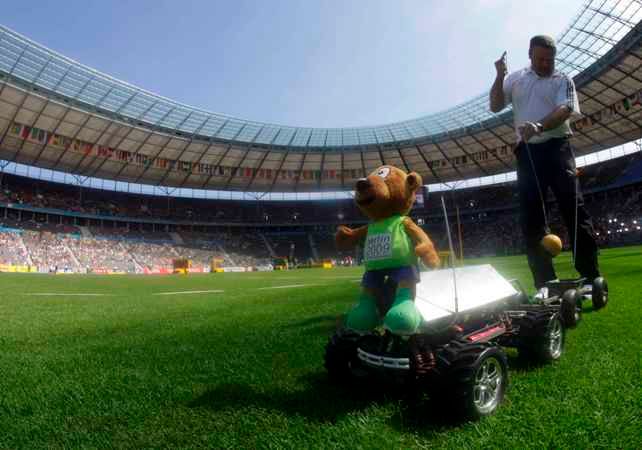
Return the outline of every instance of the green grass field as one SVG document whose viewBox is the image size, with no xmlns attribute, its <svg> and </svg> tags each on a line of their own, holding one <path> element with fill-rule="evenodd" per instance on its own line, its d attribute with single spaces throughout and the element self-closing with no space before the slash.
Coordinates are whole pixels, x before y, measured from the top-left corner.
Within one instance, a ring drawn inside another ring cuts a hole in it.
<svg viewBox="0 0 642 450">
<path fill-rule="evenodd" d="M 584 321 L 567 335 L 566 353 L 558 363 L 548 366 L 527 366 L 509 352 L 510 382 L 506 400 L 495 415 L 474 423 L 454 423 L 443 419 L 427 400 L 410 407 L 398 390 L 379 385 L 344 388 L 330 384 L 323 367 L 323 349 L 337 318 L 355 302 L 362 268 L 267 273 L 170 276 L 71 276 L 0 274 L 0 448 L 103 447 L 366 448 L 642 448 L 641 394 L 642 246 L 602 251 L 600 264 L 610 286 L 610 303 L 604 310 L 593 312 L 589 302 L 584 305 Z M 530 276 L 523 256 L 488 260 L 504 275 L 530 285 Z M 557 258 L 558 276 L 572 277 L 568 253 Z M 221 291 L 175 294 L 184 291 Z"/>
</svg>

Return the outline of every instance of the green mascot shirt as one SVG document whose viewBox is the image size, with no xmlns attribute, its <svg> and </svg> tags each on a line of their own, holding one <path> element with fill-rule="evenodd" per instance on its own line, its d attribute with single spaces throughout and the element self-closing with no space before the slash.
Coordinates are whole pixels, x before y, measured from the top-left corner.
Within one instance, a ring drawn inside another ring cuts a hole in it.
<svg viewBox="0 0 642 450">
<path fill-rule="evenodd" d="M 417 258 L 414 252 L 414 245 L 405 230 L 404 223 L 405 216 L 397 215 L 369 224 L 364 249 L 364 257 L 366 270 L 376 270 L 393 268 L 405 266 L 412 266 L 417 264 Z"/>
</svg>

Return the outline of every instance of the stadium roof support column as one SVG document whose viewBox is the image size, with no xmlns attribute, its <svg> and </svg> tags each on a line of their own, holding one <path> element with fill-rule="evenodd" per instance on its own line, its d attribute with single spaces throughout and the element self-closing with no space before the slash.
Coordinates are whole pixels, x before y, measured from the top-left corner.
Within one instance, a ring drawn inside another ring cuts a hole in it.
<svg viewBox="0 0 642 450">
<path fill-rule="evenodd" d="M 187 144 L 182 148 L 177 158 L 176 156 L 176 161 L 181 161 L 184 154 L 187 149 L 192 143 L 195 136 L 199 134 L 202 127 L 206 124 L 210 117 L 208 116 L 206 120 L 200 125 L 198 129 L 193 132 L 188 140 Z M 169 175 L 171 167 L 168 167 L 158 184 L 162 184 Z M 200 164 L 205 154 L 204 150 L 199 157 L 194 163 L 191 167 L 193 170 L 194 164 Z M 191 174 L 191 171 L 187 173 L 187 174 L 179 184 L 182 187 Z M 212 147 L 212 143 L 205 149 L 208 150 Z M 190 114 L 186 117 L 182 123 L 191 115 L 191 111 Z M 178 126 L 177 129 L 181 129 Z M 165 143 L 164 147 L 167 145 Z"/>
<path fill-rule="evenodd" d="M 276 184 L 278 177 L 278 176 L 282 169 L 285 161 L 289 153 L 289 151 L 285 151 L 287 152 L 283 152 L 283 156 L 280 161 L 279 164 L 276 174 L 277 174 L 270 185 L 268 192 L 272 192 L 273 189 Z"/>
<path fill-rule="evenodd" d="M 426 165 L 436 180 L 441 183 L 442 181 L 441 177 L 435 172 L 430 163 L 427 159 L 424 153 L 421 148 L 417 145 L 415 145 L 415 147 Z"/>
<path fill-rule="evenodd" d="M 207 186 L 217 170 L 221 163 L 225 158 L 231 149 L 232 148 L 232 144 L 228 144 L 227 148 L 225 150 L 219 158 L 214 166 L 215 168 L 204 183 L 202 183 L 201 188 L 202 189 L 206 189 Z"/>
<path fill-rule="evenodd" d="M 128 98 L 128 100 L 123 103 L 115 113 L 111 120 L 108 124 L 103 130 L 99 136 L 92 144 L 93 147 L 98 143 L 108 129 L 115 123 L 116 119 L 115 119 L 122 110 L 137 94 L 134 94 Z M 111 87 L 96 104 L 96 108 L 100 107 L 103 101 L 107 98 L 114 88 L 115 87 Z M 76 165 L 73 171 L 78 170 L 84 162 L 89 156 L 89 153 L 85 153 Z M 119 142 L 116 147 L 119 147 L 122 143 L 130 134 L 134 130 L 133 126 L 122 138 Z M 86 125 L 92 116 L 90 114 L 82 127 L 82 129 Z M 90 166 L 97 159 L 98 155 L 96 155 L 88 166 Z M 61 155 L 54 166 L 56 168 L 62 157 L 62 153 Z M 96 173 L 95 171 L 92 173 Z"/>
<path fill-rule="evenodd" d="M 578 28 L 572 25 L 571 29 L 579 32 L 584 33 L 590 36 L 598 39 L 601 40 L 609 45 L 613 46 L 617 44 L 617 41 L 616 41 L 605 36 L 601 34 L 594 33 L 593 31 L 589 31 L 582 28 Z"/>
<path fill-rule="evenodd" d="M 491 149 L 484 144 L 481 140 L 476 137 L 476 133 L 472 132 L 468 135 L 487 151 L 493 154 L 497 160 L 510 170 L 513 170 L 513 166 L 508 163 L 498 156 L 497 152 L 491 152 Z M 480 122 L 481 131 L 486 131 L 490 132 L 493 136 L 505 145 L 512 145 L 512 142 L 508 142 L 500 136 L 491 128 L 484 128 Z M 468 110 L 464 110 L 469 116 L 475 118 Z"/>
<path fill-rule="evenodd" d="M 399 145 L 396 145 L 395 148 L 397 151 L 401 160 L 404 165 L 406 172 L 409 173 L 412 171 L 405 158 L 403 154 Z M 408 128 L 407 126 L 403 125 L 404 128 L 409 135 L 412 136 L 412 134 Z"/>
<path fill-rule="evenodd" d="M 436 141 L 432 140 L 432 144 L 437 148 L 444 158 L 458 175 L 463 178 L 464 177 L 462 173 L 460 171 L 452 162 L 445 152 L 439 145 Z"/>
<path fill-rule="evenodd" d="M 194 138 L 207 123 L 210 120 L 211 116 L 208 116 L 204 122 L 199 125 L 198 129 L 194 131 L 191 135 L 187 144 L 184 148 L 185 149 L 192 143 Z M 217 141 L 213 138 L 208 139 L 209 144 L 205 150 L 201 154 L 195 164 L 200 164 L 205 156 L 211 149 Z M 191 174 L 192 173 L 187 173 L 185 177 L 181 181 L 179 184 L 181 187 L 185 185 Z M 230 121 L 227 119 L 218 127 L 215 133 L 216 134 Z M 171 169 L 169 166 L 166 172 L 163 177 L 163 180 L 168 176 Z M 155 156 L 155 158 L 159 156 L 160 152 Z"/>
<path fill-rule="evenodd" d="M 165 194 L 167 201 L 167 212 L 168 218 L 170 215 L 172 194 L 178 189 L 176 188 L 171 188 L 164 186 L 158 186 L 159 190 Z"/>
<path fill-rule="evenodd" d="M 68 114 L 71 110 L 71 108 L 68 104 L 64 113 L 58 121 L 52 132 L 55 136 L 63 122 L 66 120 Z M 32 159 L 30 164 L 34 164 L 38 161 L 42 155 L 48 144 L 48 139 L 42 145 L 36 155 Z M 87 80 L 81 88 L 72 99 L 75 101 L 85 90 L 90 82 L 95 78 L 95 74 L 90 77 L 89 76 Z M 73 66 L 69 65 L 63 75 L 59 79 L 52 89 L 53 91 L 57 90 L 62 82 L 67 76 Z M 43 108 L 43 111 L 50 102 L 50 98 L 47 96 L 47 102 Z M 69 146 L 65 146 L 65 152 L 68 150 Z M 56 163 L 60 162 L 57 159 Z"/>
<path fill-rule="evenodd" d="M 22 100 L 20 106 L 17 107 L 16 110 L 8 124 L 8 125 L 3 133 L 2 137 L 0 139 L 0 146 L 2 146 L 11 126 L 15 121 L 18 114 L 23 108 L 27 98 L 28 98 L 28 94 L 25 92 Z M 19 152 L 16 152 L 13 156 L 11 160 L 12 162 L 16 160 Z M 3 91 L 6 84 L 6 82 L 3 86 Z"/>
<path fill-rule="evenodd" d="M 132 157 L 135 158 L 139 155 L 141 150 L 147 143 L 151 137 L 155 135 L 160 123 L 168 117 L 175 108 L 175 107 L 166 112 L 164 115 L 153 124 L 150 130 L 148 130 L 148 134 L 143 141 L 137 148 L 134 153 Z M 119 177 L 128 165 L 125 161 L 123 163 L 118 171 L 114 176 L 115 179 Z M 155 107 L 158 102 L 156 102 L 148 108 L 139 116 L 137 120 L 139 120 Z M 98 168 L 98 170 L 103 166 L 107 159 L 104 159 Z"/>
<path fill-rule="evenodd" d="M 98 145 L 98 144 L 105 135 L 112 125 L 116 123 L 114 119 L 108 121 L 97 138 L 90 144 L 92 149 Z M 86 152 L 83 156 L 78 162 L 72 171 L 80 170 L 78 169 L 82 166 L 86 159 L 90 158 L 90 152 Z M 116 147 L 120 147 L 123 141 L 130 136 L 134 129 L 132 126 L 119 141 Z M 96 151 L 94 156 L 86 167 L 90 167 L 99 157 L 99 152 Z M 96 168 L 92 172 L 91 176 L 94 176 L 102 166 L 106 160 L 102 160 L 104 161 Z"/>
<path fill-rule="evenodd" d="M 428 137 L 432 145 L 441 153 L 444 158 L 450 165 L 459 176 L 463 177 L 462 173 L 459 170 L 450 160 L 441 147 L 437 143 L 436 141 L 426 128 L 420 122 L 420 125 Z M 436 173 L 427 160 L 421 151 L 419 152 L 433 174 L 437 180 L 442 180 Z M 446 129 L 446 133 L 448 136 L 448 132 Z M 441 124 L 439 125 L 443 128 Z"/>
<path fill-rule="evenodd" d="M 244 186 L 243 191 L 247 191 L 254 181 L 261 167 L 264 163 L 266 159 L 269 154 L 269 151 L 265 151 L 257 167 L 253 169 L 253 172 L 248 183 Z M 275 173 L 275 177 L 276 179 L 276 175 Z"/>
<path fill-rule="evenodd" d="M 615 130 L 601 120 L 592 119 L 593 123 L 595 123 L 601 126 L 607 130 L 615 136 L 625 140 L 618 131 Z M 637 128 L 641 128 L 639 124 L 634 121 L 629 117 L 618 111 L 614 112 L 624 119 L 634 124 Z M 609 106 L 594 96 L 584 93 L 583 93 L 586 97 L 598 103 L 603 107 Z M 600 143 L 589 136 L 588 133 L 583 133 L 582 135 L 587 137 L 595 143 L 598 144 Z M 600 81 L 607 89 L 611 89 L 616 90 L 610 86 Z M 625 93 L 622 97 L 626 98 Z"/>
<path fill-rule="evenodd" d="M 295 182 L 294 192 L 298 192 L 298 187 L 302 174 L 304 165 L 307 158 L 308 153 L 307 151 L 303 151 L 302 155 L 303 155 L 302 159 Z M 305 146 L 307 148 L 311 139 L 312 135 L 312 132 L 309 133 Z"/>
<path fill-rule="evenodd" d="M 399 146 L 397 146 L 396 149 L 403 164 L 404 164 L 405 170 L 408 173 L 412 172 Z"/>
<path fill-rule="evenodd" d="M 340 153 L 340 174 L 341 186 L 344 190 L 345 189 L 345 185 L 344 168 L 344 152 L 343 149 Z"/>
<path fill-rule="evenodd" d="M 459 142 L 456 138 L 452 137 L 452 140 L 455 144 L 467 157 L 473 161 L 473 162 L 484 175 L 488 176 L 490 174 L 489 173 L 476 159 L 471 156 Z"/>
<path fill-rule="evenodd" d="M 155 106 L 159 102 L 156 100 L 152 105 L 140 113 L 139 115 L 134 118 L 134 122 L 140 121 L 143 116 Z M 136 93 L 129 97 L 127 101 L 122 104 L 116 112 L 116 116 L 119 115 L 123 108 L 125 107 L 136 97 L 137 93 Z M 94 170 L 92 171 L 91 176 L 95 176 L 100 170 L 107 161 L 107 158 L 102 157 L 102 160 Z M 89 165 L 93 164 L 99 157 L 99 152 L 96 152 L 96 154 Z M 126 136 L 128 137 L 131 133 L 136 127 L 133 122 L 129 131 Z M 116 147 L 121 145 L 125 138 L 124 136 Z M 148 130 L 149 134 L 153 134 L 153 130 Z M 100 139 L 100 138 L 93 144 L 97 145 Z M 101 138 L 104 133 L 108 128 L 104 128 L 103 132 Z M 124 162 L 123 167 L 127 166 Z M 112 125 L 114 122 L 112 119 Z M 141 148 L 139 146 L 137 150 Z M 116 179 L 115 175 L 113 178 Z M 120 170 L 118 173 L 120 174 Z"/>
<path fill-rule="evenodd" d="M 506 161 L 499 157 L 498 153 L 495 149 L 491 149 L 475 136 L 475 132 L 468 135 L 476 142 L 486 150 L 489 154 L 493 156 L 502 164 L 509 170 L 513 170 L 513 166 L 506 162 Z"/>
<path fill-rule="evenodd" d="M 167 147 L 174 137 L 169 135 L 168 138 L 150 160 L 152 163 L 148 164 L 141 172 L 135 180 L 134 182 L 137 183 L 142 179 L 152 165 L 154 161 L 158 158 Z M 192 115 L 194 111 L 190 111 L 190 113 L 186 115 L 184 119 L 180 122 L 176 128 L 179 129 Z M 191 143 L 196 131 L 187 139 L 186 145 L 180 150 L 184 151 Z M 200 126 L 199 129 L 209 120 L 209 116 Z M 164 180 L 165 174 L 160 182 L 157 184 L 161 184 L 162 180 Z"/>
<path fill-rule="evenodd" d="M 8 122 L 8 126 L 3 134 L 2 138 L 0 138 L 0 145 L 2 144 L 6 135 L 17 115 L 17 111 L 16 114 L 13 115 L 13 119 L 12 120 Z M 6 82 L 7 81 L 3 82 L 1 87 L 0 90 L 0 99 L 2 95 L 7 84 Z"/>
<path fill-rule="evenodd" d="M 302 175 L 302 171 L 307 157 L 308 152 L 304 152 L 303 154 L 302 152 L 302 158 L 301 163 L 297 172 L 295 182 L 294 192 L 298 192 L 298 186 Z"/>
<path fill-rule="evenodd" d="M 227 190 L 232 181 L 235 176 L 239 177 L 239 172 L 242 171 L 242 166 L 249 154 L 252 147 L 251 145 L 248 147 L 246 147 L 242 157 L 236 167 L 231 167 L 230 175 L 227 179 L 223 188 L 223 190 Z"/>
<path fill-rule="evenodd" d="M 19 107 L 17 108 L 2 137 L 0 140 L 0 145 L 2 145 L 11 126 L 17 116 L 18 112 L 22 110 L 26 102 L 26 100 L 29 96 L 25 90 L 23 98 Z M 19 55 L 15 62 L 9 71 L 9 75 L 13 76 L 15 70 L 25 54 L 28 47 L 29 46 L 25 45 Z M 18 157 L 24 146 L 26 139 L 21 142 L 19 150 L 15 152 L 11 160 L 12 162 L 17 160 Z M 44 69 L 51 60 L 53 56 L 50 57 L 46 64 L 45 63 L 34 79 L 34 80 L 38 79 Z M 40 116 L 38 113 L 38 115 L 31 125 L 33 126 Z M 3 91 L 6 84 L 6 80 L 3 86 Z M 4 38 L 4 32 L 3 35 Z"/>
<path fill-rule="evenodd" d="M 376 146 L 377 150 L 378 154 L 379 154 L 382 165 L 387 165 L 387 163 L 384 157 L 381 147 L 381 145 L 378 145 Z M 394 139 L 394 136 L 393 137 Z"/>
<path fill-rule="evenodd" d="M 364 177 L 364 178 L 368 176 L 368 174 L 366 171 L 366 169 L 364 159 L 363 150 L 361 149 L 360 148 L 359 152 L 362 169 L 362 177 Z"/>
<path fill-rule="evenodd" d="M 278 171 L 280 172 L 288 155 L 290 154 L 290 146 L 296 134 L 297 133 L 293 133 L 287 146 L 288 151 L 287 149 L 285 152 L 284 156 L 281 160 L 280 162 Z M 272 192 L 276 184 L 277 180 L 276 176 L 273 180 L 272 184 L 270 185 L 269 192 Z M 274 143 L 277 137 L 280 132 L 280 129 L 276 134 L 272 140 L 270 144 L 271 145 Z"/>
<path fill-rule="evenodd" d="M 246 147 L 242 157 L 237 166 L 231 168 L 230 175 L 227 179 L 223 188 L 223 190 L 227 190 L 232 180 L 236 176 L 238 178 L 240 170 L 242 173 L 242 166 L 250 152 L 252 145 Z"/>
<path fill-rule="evenodd" d="M 320 172 L 318 181 L 317 186 L 317 190 L 321 191 L 321 187 L 323 176 L 324 171 L 325 155 L 325 151 L 321 152 Z M 327 140 L 327 132 L 326 134 L 326 142 Z"/>
<path fill-rule="evenodd" d="M 83 198 L 83 193 L 82 189 L 84 185 L 89 179 L 89 177 L 83 177 L 79 175 L 73 174 L 72 173 L 72 177 L 76 180 L 78 188 L 78 193 L 79 197 L 78 197 L 81 204 L 82 206 Z"/>
<path fill-rule="evenodd" d="M 610 13 L 605 12 L 600 9 L 593 8 L 591 7 L 587 7 L 587 10 L 591 11 L 595 13 L 611 19 L 623 25 L 627 26 L 631 28 L 635 27 L 636 24 L 629 21 L 618 16 L 616 16 Z"/>
<path fill-rule="evenodd" d="M 5 172 L 5 168 L 10 164 L 10 162 L 6 160 L 0 160 L 0 189 L 2 189 L 2 183 Z"/>
<path fill-rule="evenodd" d="M 442 124 L 438 121 L 439 125 L 444 129 L 446 133 L 455 144 L 478 168 L 485 175 L 489 174 L 487 170 L 479 164 L 479 162 L 472 157 L 466 150 L 458 141 L 454 136 L 450 136 L 448 129 Z M 463 125 L 459 120 L 455 119 L 462 127 Z"/>
<path fill-rule="evenodd" d="M 613 85 L 609 85 L 605 83 L 599 79 L 593 80 L 603 85 L 607 89 L 611 89 L 619 94 L 624 98 L 628 97 L 629 94 L 624 93 Z M 636 122 L 628 116 L 621 112 L 616 108 L 614 112 L 625 120 L 631 123 L 638 128 L 642 128 L 642 124 Z M 600 100 L 595 97 L 597 96 L 589 95 L 585 93 L 582 94 L 604 107 L 611 106 L 606 104 Z"/>
<path fill-rule="evenodd" d="M 229 145 L 224 153 L 215 166 L 219 166 L 222 161 L 232 148 L 233 144 L 229 144 Z M 243 124 L 245 125 L 241 126 L 234 136 L 229 141 L 233 142 L 243 130 L 247 124 Z M 200 187 L 204 190 L 209 183 L 214 173 L 212 173 L 208 178 Z M 226 182 L 225 186 L 229 185 L 234 173 L 234 169 L 231 168 L 230 176 Z M 247 154 L 244 155 L 244 159 Z"/>
<path fill-rule="evenodd" d="M 176 110 L 176 106 L 165 113 L 165 115 L 156 121 L 156 126 L 171 115 L 170 114 Z M 175 161 L 180 161 L 188 146 L 192 143 L 192 139 L 187 139 L 187 145 L 184 146 Z M 187 114 L 181 123 L 181 125 L 184 124 L 188 117 L 192 115 L 192 111 L 188 114 Z M 158 185 L 162 183 L 169 172 L 169 169 L 163 176 L 163 177 L 158 183 Z M 162 148 L 164 149 L 172 138 L 170 138 L 163 144 Z M 178 126 L 176 129 L 180 129 Z"/>
</svg>

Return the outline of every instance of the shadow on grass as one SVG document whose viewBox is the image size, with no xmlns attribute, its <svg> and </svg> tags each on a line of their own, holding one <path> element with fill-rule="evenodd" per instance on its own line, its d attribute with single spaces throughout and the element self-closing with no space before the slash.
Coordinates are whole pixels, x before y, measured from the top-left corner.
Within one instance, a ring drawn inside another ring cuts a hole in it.
<svg viewBox="0 0 642 450">
<path fill-rule="evenodd" d="M 343 315 L 319 315 L 321 316 L 312 317 L 299 321 L 287 324 L 282 328 L 286 329 L 303 328 L 309 330 L 313 330 L 316 332 L 322 333 L 330 336 L 336 328 L 337 324 L 341 322 Z"/>
<path fill-rule="evenodd" d="M 641 251 L 628 251 L 630 252 L 626 252 L 617 254 L 605 254 L 607 255 L 601 254 L 600 256 L 600 260 L 605 259 L 615 259 L 633 257 L 638 257 L 642 255 Z"/>
<path fill-rule="evenodd" d="M 300 331 L 304 331 L 310 335 L 321 335 L 328 338 L 334 334 L 338 329 L 344 327 L 345 319 L 347 314 L 344 311 L 343 313 L 332 315 L 321 315 L 295 322 L 293 322 L 283 326 L 283 330 L 290 330 L 297 329 Z"/>
<path fill-rule="evenodd" d="M 264 391 L 243 383 L 225 383 L 217 385 L 189 403 L 189 407 L 203 407 L 218 412 L 229 410 L 241 410 L 245 408 L 257 408 L 280 411 L 289 415 L 299 415 L 318 422 L 327 423 L 334 423 L 345 415 L 354 411 L 362 410 L 371 405 L 385 402 L 386 398 L 381 389 L 377 389 L 369 383 L 338 385 L 331 383 L 325 374 L 321 373 L 304 377 L 299 381 L 304 389 L 288 390 L 283 390 L 268 385 Z"/>
<path fill-rule="evenodd" d="M 457 423 L 447 418 L 439 411 L 430 408 L 430 403 L 420 394 L 415 395 L 412 391 L 400 384 L 386 384 L 380 380 L 370 377 L 357 381 L 340 385 L 331 382 L 325 373 L 317 373 L 303 377 L 300 381 L 305 389 L 299 390 L 281 390 L 269 387 L 264 391 L 242 383 L 226 383 L 217 385 L 189 403 L 189 407 L 210 409 L 218 413 L 241 410 L 245 408 L 257 408 L 278 411 L 293 416 L 302 416 L 315 422 L 333 424 L 351 413 L 361 411 L 373 406 L 382 406 L 392 403 L 399 405 L 399 412 L 391 418 L 390 423 L 393 427 L 407 430 L 415 428 L 428 429 L 440 429 Z"/>
<path fill-rule="evenodd" d="M 514 354 L 507 355 L 508 361 L 509 372 L 518 373 L 527 373 L 536 369 L 548 366 L 553 363 L 544 362 L 516 353 Z M 564 356 L 562 354 L 562 359 Z"/>
</svg>

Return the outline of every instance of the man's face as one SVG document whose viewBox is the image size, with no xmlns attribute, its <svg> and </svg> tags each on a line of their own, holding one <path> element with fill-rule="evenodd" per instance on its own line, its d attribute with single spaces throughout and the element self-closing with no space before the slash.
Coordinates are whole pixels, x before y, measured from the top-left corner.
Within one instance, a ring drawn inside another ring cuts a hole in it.
<svg viewBox="0 0 642 450">
<path fill-rule="evenodd" d="M 548 77 L 552 75 L 555 65 L 555 50 L 548 48 L 535 46 L 530 49 L 529 55 L 532 65 L 533 70 L 541 77 Z"/>
</svg>

